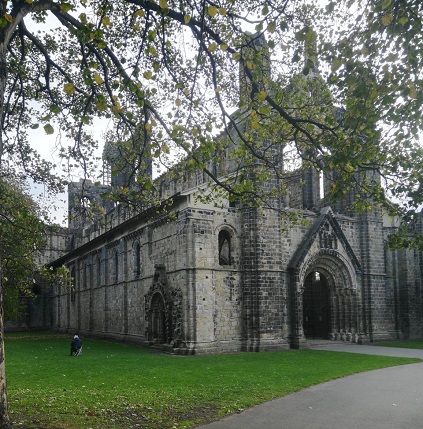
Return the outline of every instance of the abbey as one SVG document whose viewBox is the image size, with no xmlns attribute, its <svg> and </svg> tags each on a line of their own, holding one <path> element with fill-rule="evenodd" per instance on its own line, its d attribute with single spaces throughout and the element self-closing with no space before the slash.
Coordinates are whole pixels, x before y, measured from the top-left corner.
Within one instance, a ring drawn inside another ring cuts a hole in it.
<svg viewBox="0 0 423 429">
<path fill-rule="evenodd" d="M 269 179 L 262 188 L 284 185 L 284 191 L 274 196 L 271 206 L 260 207 L 233 201 L 222 196 L 218 204 L 197 198 L 212 181 L 200 170 L 187 172 L 181 181 L 165 175 L 155 180 L 167 210 L 159 211 L 153 206 L 137 212 L 124 205 L 113 206 L 104 196 L 109 185 L 98 186 L 85 180 L 69 185 L 69 227 L 55 242 L 60 252 L 48 262 L 53 267 L 67 265 L 74 283 L 71 288 L 54 284 L 49 295 L 47 325 L 56 331 L 130 342 L 157 347 L 179 354 L 199 354 L 229 352 L 277 350 L 308 347 L 310 340 L 319 338 L 359 342 L 422 337 L 423 252 L 411 250 L 391 251 L 385 245 L 386 238 L 396 225 L 375 206 L 363 213 L 353 213 L 349 208 L 354 199 L 353 190 L 346 198 L 327 206 L 321 196 L 327 184 L 312 167 L 303 167 Z M 212 166 L 216 174 L 230 174 L 235 167 L 228 156 L 237 140 L 234 135 Z M 104 207 L 106 214 L 94 221 L 84 218 L 83 200 Z M 105 148 L 104 159 L 113 165 L 113 144 Z M 379 180 L 375 171 L 364 171 L 364 180 Z M 292 222 L 280 213 L 296 213 L 302 222 Z M 423 234 L 423 216 L 419 217 L 415 232 Z M 284 171 L 284 158 L 280 156 L 280 171 Z M 112 184 L 122 179 L 112 176 Z"/>
<path fill-rule="evenodd" d="M 285 219 L 272 209 L 233 206 L 228 202 L 219 208 L 196 202 L 195 195 L 201 185 L 202 176 L 196 175 L 190 182 L 174 184 L 169 213 L 153 216 L 149 210 L 135 214 L 121 206 L 110 209 L 102 222 L 80 225 L 76 217 L 65 238 L 69 249 L 61 257 L 52 262 L 53 266 L 67 265 L 74 280 L 72 289 L 55 285 L 50 296 L 51 328 L 59 331 L 160 346 L 181 354 L 273 350 L 307 347 L 307 340 L 318 338 L 362 342 L 399 338 L 422 337 L 422 284 L 423 256 L 421 252 L 409 250 L 391 251 L 385 248 L 384 240 L 394 226 L 389 225 L 377 209 L 358 215 L 343 213 L 341 206 L 319 208 L 317 212 L 305 208 L 311 193 L 318 205 L 318 186 L 310 193 L 310 182 L 292 189 L 291 209 L 300 209 L 304 222 L 290 227 L 284 226 Z M 93 199 L 101 196 L 101 188 L 85 184 L 87 196 Z M 78 194 L 82 182 L 71 185 L 70 191 Z M 417 228 L 423 231 L 423 216 Z"/>
</svg>

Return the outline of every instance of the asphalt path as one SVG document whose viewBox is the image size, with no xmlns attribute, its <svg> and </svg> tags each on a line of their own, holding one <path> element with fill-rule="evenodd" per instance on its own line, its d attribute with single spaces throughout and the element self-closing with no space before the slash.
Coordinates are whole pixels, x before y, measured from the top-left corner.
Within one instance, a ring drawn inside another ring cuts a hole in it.
<svg viewBox="0 0 423 429">
<path fill-rule="evenodd" d="M 270 401 L 199 428 L 204 429 L 342 429 L 423 429 L 423 363 L 418 363 L 382 369 L 358 374 L 335 380 L 305 389 L 290 395 Z M 339 343 L 331 345 L 322 345 L 312 349 L 379 355 L 423 358 L 423 350 L 394 348 Z"/>
</svg>

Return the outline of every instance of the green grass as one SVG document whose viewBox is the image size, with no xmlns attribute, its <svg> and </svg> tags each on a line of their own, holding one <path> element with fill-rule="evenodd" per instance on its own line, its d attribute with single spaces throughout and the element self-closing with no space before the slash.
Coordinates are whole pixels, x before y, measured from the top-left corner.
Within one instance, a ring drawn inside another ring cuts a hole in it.
<svg viewBox="0 0 423 429">
<path fill-rule="evenodd" d="M 405 341 L 381 342 L 379 344 L 379 342 L 374 344 L 375 346 L 392 347 L 402 348 L 419 349 L 423 349 L 423 340 L 407 340 Z"/>
<path fill-rule="evenodd" d="M 10 417 L 17 428 L 55 429 L 62 428 L 70 429 L 141 428 L 151 429 L 187 428 L 216 419 L 220 416 L 332 379 L 363 371 L 419 361 L 410 359 L 318 351 L 314 350 L 185 357 L 157 354 L 132 346 L 88 339 L 84 339 L 83 355 L 77 358 L 68 356 L 70 338 L 43 333 L 30 335 L 6 334 L 6 366 Z"/>
</svg>

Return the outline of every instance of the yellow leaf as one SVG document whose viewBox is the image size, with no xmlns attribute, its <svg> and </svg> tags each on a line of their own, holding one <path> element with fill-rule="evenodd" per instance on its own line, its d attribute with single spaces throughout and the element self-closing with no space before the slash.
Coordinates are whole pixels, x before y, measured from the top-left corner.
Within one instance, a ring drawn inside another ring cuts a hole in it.
<svg viewBox="0 0 423 429">
<path fill-rule="evenodd" d="M 8 22 L 12 23 L 13 21 L 13 17 L 9 14 L 6 13 L 4 16 L 4 17 Z"/>
<path fill-rule="evenodd" d="M 270 106 L 260 106 L 258 110 L 260 114 L 265 115 L 269 114 L 271 111 L 271 110 Z"/>
<path fill-rule="evenodd" d="M 104 81 L 101 76 L 97 73 L 96 72 L 93 76 L 94 79 L 97 84 L 101 84 L 105 82 Z"/>
<path fill-rule="evenodd" d="M 97 109 L 100 111 L 103 111 L 107 109 L 107 103 L 104 101 L 100 101 L 95 104 Z"/>
<path fill-rule="evenodd" d="M 411 83 L 409 89 L 409 94 L 412 99 L 416 99 L 417 97 L 417 91 L 415 86 L 414 83 Z"/>
<path fill-rule="evenodd" d="M 73 83 L 69 82 L 64 85 L 64 90 L 67 95 L 71 95 L 75 92 L 75 88 Z"/>
<path fill-rule="evenodd" d="M 166 154 L 169 154 L 170 152 L 169 147 L 165 144 L 164 143 L 161 147 L 162 152 Z"/>
<path fill-rule="evenodd" d="M 176 106 L 180 107 L 179 106 L 181 105 L 181 101 L 178 97 L 175 101 Z"/>
<path fill-rule="evenodd" d="M 239 61 L 241 58 L 241 54 L 238 52 L 234 52 L 232 55 L 232 59 L 236 61 Z"/>
<path fill-rule="evenodd" d="M 32 4 L 33 0 L 24 0 L 27 2 L 25 3 Z"/>
<path fill-rule="evenodd" d="M 220 46 L 220 48 L 222 51 L 226 51 L 228 49 L 228 45 L 224 43 L 223 42 Z"/>
<path fill-rule="evenodd" d="M 213 6 L 209 6 L 208 8 L 208 12 L 209 16 L 213 17 L 217 14 L 218 10 L 217 7 Z"/>
<path fill-rule="evenodd" d="M 225 8 L 221 7 L 220 6 L 218 10 L 220 15 L 225 16 L 226 16 L 227 12 Z"/>
<path fill-rule="evenodd" d="M 108 17 L 103 17 L 102 20 L 103 25 L 105 25 L 107 27 L 111 27 L 111 25 L 110 18 Z"/>
<path fill-rule="evenodd" d="M 167 1 L 168 0 L 159 0 L 159 5 L 161 9 L 166 9 L 168 8 Z"/>
<path fill-rule="evenodd" d="M 212 52 L 216 51 L 217 47 L 217 44 L 213 42 L 213 43 L 210 44 L 208 48 L 209 51 Z"/>
<path fill-rule="evenodd" d="M 134 16 L 144 17 L 145 15 L 145 14 L 144 10 L 140 9 L 138 10 L 134 13 Z"/>
<path fill-rule="evenodd" d="M 152 77 L 152 72 L 149 70 L 145 72 L 144 71 L 143 75 L 145 79 L 151 79 Z"/>
<path fill-rule="evenodd" d="M 407 16 L 404 16 L 400 17 L 398 21 L 401 25 L 405 25 L 408 21 L 409 20 Z"/>
<path fill-rule="evenodd" d="M 382 22 L 383 25 L 386 26 L 390 25 L 392 23 L 393 19 L 394 18 L 392 13 L 387 13 L 381 18 Z"/>
<path fill-rule="evenodd" d="M 266 99 L 267 95 L 265 91 L 260 91 L 257 95 L 258 100 L 262 101 Z"/>
<path fill-rule="evenodd" d="M 116 103 L 112 105 L 111 109 L 113 113 L 118 114 L 116 113 L 121 113 L 123 110 L 119 102 L 116 102 Z"/>
<path fill-rule="evenodd" d="M 189 15 L 185 15 L 184 18 L 185 25 L 186 24 L 188 24 L 190 22 L 191 18 Z"/>
<path fill-rule="evenodd" d="M 152 46 L 148 48 L 148 53 L 152 55 L 153 56 L 157 56 L 157 52 L 155 48 Z"/>
</svg>

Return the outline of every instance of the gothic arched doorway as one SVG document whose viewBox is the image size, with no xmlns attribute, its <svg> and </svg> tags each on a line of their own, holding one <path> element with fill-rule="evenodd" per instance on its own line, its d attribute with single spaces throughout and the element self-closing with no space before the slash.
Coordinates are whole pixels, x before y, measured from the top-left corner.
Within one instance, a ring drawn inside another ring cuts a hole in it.
<svg viewBox="0 0 423 429">
<path fill-rule="evenodd" d="M 303 303 L 303 328 L 305 337 L 309 339 L 328 339 L 331 332 L 331 316 L 330 291 L 326 277 L 321 273 L 317 271 L 314 271 L 308 274 L 304 282 Z"/>
<path fill-rule="evenodd" d="M 167 343 L 166 316 L 164 299 L 160 293 L 155 293 L 151 300 L 150 323 L 150 337 L 152 342 L 155 343 L 163 344 Z"/>
</svg>

